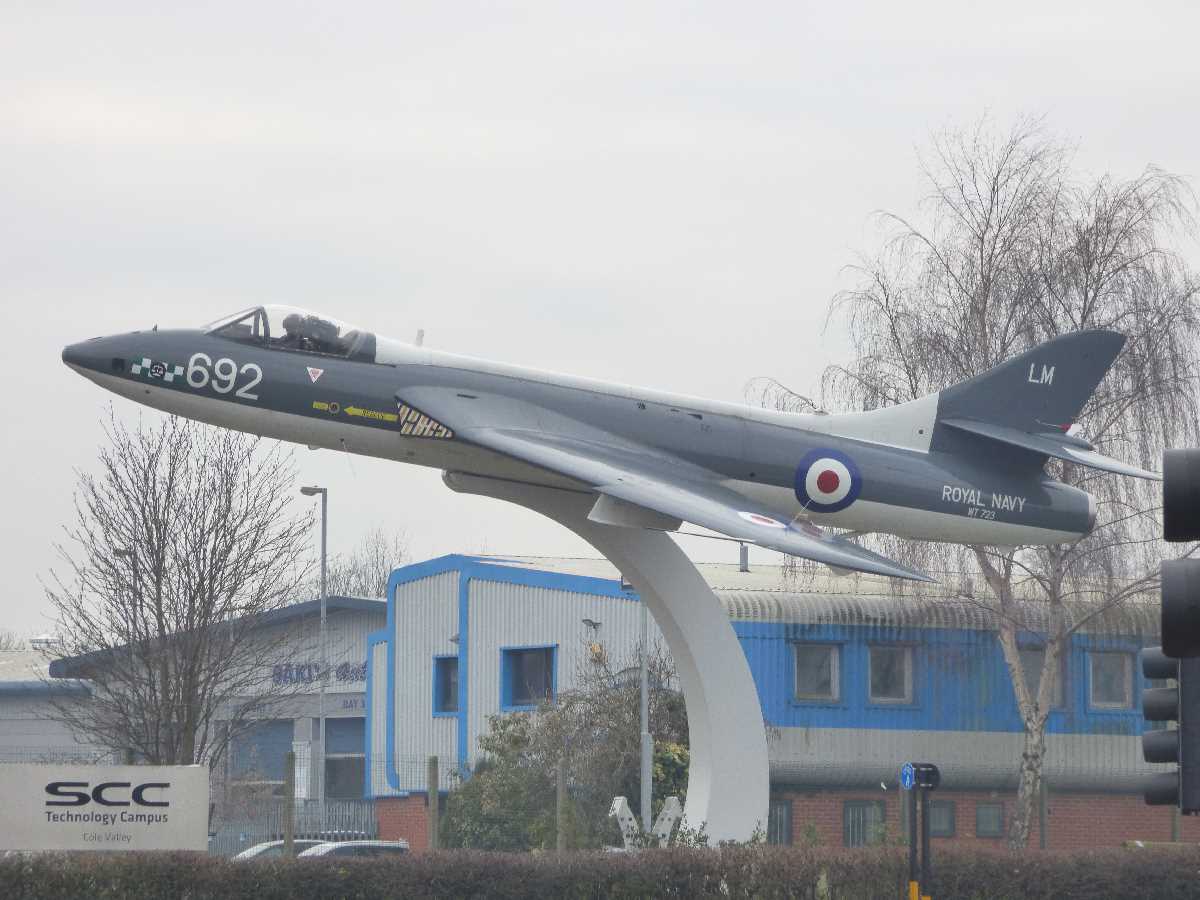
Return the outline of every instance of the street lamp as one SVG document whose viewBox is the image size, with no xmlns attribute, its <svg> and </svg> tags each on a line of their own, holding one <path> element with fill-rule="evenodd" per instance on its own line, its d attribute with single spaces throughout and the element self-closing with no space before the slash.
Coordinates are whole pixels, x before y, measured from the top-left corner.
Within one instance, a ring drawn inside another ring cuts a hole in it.
<svg viewBox="0 0 1200 900">
<path fill-rule="evenodd" d="M 136 550 L 129 548 L 114 548 L 113 553 L 116 557 L 129 560 L 132 568 L 132 585 L 129 614 L 127 646 L 130 670 L 129 676 L 131 680 L 136 677 L 134 673 L 136 668 L 134 645 L 140 636 L 138 618 L 140 603 L 139 577 L 138 562 Z M 126 747 L 124 760 L 127 765 L 133 765 L 134 753 L 132 748 Z M 166 725 L 171 729 L 171 722 Z"/>
<path fill-rule="evenodd" d="M 325 705 L 327 666 L 328 661 L 326 639 L 327 597 L 326 572 L 327 568 L 327 489 L 319 486 L 305 486 L 300 489 L 301 494 L 308 497 L 321 495 L 321 542 L 320 583 L 321 587 L 320 606 L 320 629 L 319 633 L 320 651 L 319 718 L 320 743 L 319 747 L 318 792 L 320 807 L 321 831 L 324 832 L 326 823 L 325 746 L 326 738 Z"/>
<path fill-rule="evenodd" d="M 128 643 L 130 652 L 131 664 L 133 657 L 133 648 L 135 641 L 139 640 L 141 636 L 139 618 L 141 600 L 138 561 L 136 550 L 129 548 L 114 548 L 113 553 L 116 557 L 130 560 L 132 570 L 132 588 L 130 598 L 128 629 Z"/>
<path fill-rule="evenodd" d="M 647 604 L 643 595 L 640 599 L 640 625 L 641 647 L 640 672 L 640 722 L 641 726 L 640 741 L 640 801 L 643 833 L 649 835 L 651 831 L 652 775 L 653 740 L 649 730 L 648 711 L 648 639 Z"/>
<path fill-rule="evenodd" d="M 647 607 L 645 597 L 641 595 L 640 600 L 640 686 L 640 802 L 643 832 L 649 835 L 651 828 L 653 739 L 649 730 L 648 630 Z M 635 586 L 620 573 L 620 590 L 634 592 Z"/>
<path fill-rule="evenodd" d="M 131 564 L 133 576 L 133 591 L 135 598 L 137 594 L 139 573 L 138 572 L 138 563 L 136 551 L 129 548 L 114 548 L 113 553 L 116 557 L 129 559 Z"/>
</svg>

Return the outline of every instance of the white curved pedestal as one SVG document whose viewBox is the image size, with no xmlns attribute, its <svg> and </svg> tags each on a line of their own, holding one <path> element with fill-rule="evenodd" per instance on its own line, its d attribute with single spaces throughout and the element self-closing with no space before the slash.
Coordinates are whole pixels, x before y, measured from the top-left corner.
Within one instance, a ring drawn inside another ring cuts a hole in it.
<svg viewBox="0 0 1200 900">
<path fill-rule="evenodd" d="M 635 586 L 665 638 L 679 675 L 689 721 L 690 763 L 684 821 L 693 828 L 703 825 L 711 840 L 748 840 L 757 828 L 766 828 L 769 798 L 769 775 L 766 736 L 758 695 L 744 654 L 722 605 L 693 564 L 666 532 L 598 524 L 587 518 L 595 499 L 594 494 L 531 485 L 459 473 L 444 473 L 444 482 L 455 491 L 493 497 L 521 505 L 550 517 L 578 534 L 609 560 Z"/>
</svg>

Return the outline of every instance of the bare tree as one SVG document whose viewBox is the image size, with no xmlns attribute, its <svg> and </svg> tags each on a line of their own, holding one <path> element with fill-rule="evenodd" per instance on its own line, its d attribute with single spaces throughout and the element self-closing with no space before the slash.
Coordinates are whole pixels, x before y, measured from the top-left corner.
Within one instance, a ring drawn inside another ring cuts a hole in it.
<svg viewBox="0 0 1200 900">
<path fill-rule="evenodd" d="M 1152 167 L 1130 180 L 1075 177 L 1068 148 L 1047 135 L 1040 121 L 1026 118 L 1002 134 L 985 118 L 972 129 L 937 134 L 921 166 L 930 189 L 921 221 L 882 213 L 893 234 L 878 254 L 854 267 L 860 283 L 834 298 L 830 315 L 845 315 L 857 355 L 851 364 L 826 370 L 821 393 L 852 408 L 866 409 L 904 402 L 964 380 L 1043 340 L 1082 329 L 1107 328 L 1127 335 L 1126 347 L 1079 419 L 1084 431 L 1103 453 L 1154 469 L 1164 447 L 1196 442 L 1200 432 L 1197 388 L 1200 311 L 1197 277 L 1171 243 L 1193 227 L 1192 198 L 1182 179 Z M 1053 477 L 1093 493 L 1099 502 L 1094 533 L 1074 543 L 1047 547 L 909 546 L 900 556 L 931 568 L 975 572 L 989 588 L 973 598 L 990 611 L 1007 666 L 1025 733 L 1018 768 L 1018 803 L 1009 831 L 1010 847 L 1026 847 L 1046 751 L 1045 733 L 1063 657 L 1072 634 L 1113 606 L 1155 587 L 1161 554 L 1158 485 L 1050 460 Z M 1043 651 L 1040 672 L 1025 672 L 1018 637 L 1032 632 Z M 880 544 L 897 551 L 895 539 L 879 537 Z"/>
<path fill-rule="evenodd" d="M 218 759 L 231 738 L 254 719 L 269 715 L 281 696 L 261 661 L 290 636 L 280 628 L 262 628 L 265 618 L 291 601 L 310 549 L 311 517 L 307 511 L 294 512 L 294 471 L 290 454 L 250 436 L 172 418 L 128 429 L 110 412 L 97 475 L 79 473 L 75 498 L 76 514 L 59 549 L 67 574 L 52 574 L 46 594 L 58 618 L 62 654 L 71 659 L 70 674 L 88 679 L 92 695 L 88 703 L 57 706 L 53 714 L 82 735 L 157 764 L 187 764 Z"/>
<path fill-rule="evenodd" d="M 25 641 L 9 630 L 0 629 L 0 651 L 13 651 L 25 649 Z"/>
<path fill-rule="evenodd" d="M 801 394 L 771 376 L 756 376 L 748 381 L 743 391 L 747 401 L 765 408 L 786 412 L 810 414 L 821 414 L 825 412 L 810 398 Z"/>
<path fill-rule="evenodd" d="M 380 526 L 369 531 L 349 554 L 334 554 L 328 559 L 326 577 L 329 596 L 377 598 L 386 596 L 388 581 L 393 570 L 409 560 L 408 537 L 403 531 L 388 532 Z M 320 595 L 319 574 L 307 579 L 301 591 L 301 596 L 316 597 Z"/>
</svg>

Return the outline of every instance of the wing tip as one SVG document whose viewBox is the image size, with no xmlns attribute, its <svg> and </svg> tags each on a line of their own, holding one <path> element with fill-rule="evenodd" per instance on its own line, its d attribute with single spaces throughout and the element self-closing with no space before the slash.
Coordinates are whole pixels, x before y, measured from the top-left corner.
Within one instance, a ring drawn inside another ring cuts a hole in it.
<svg viewBox="0 0 1200 900">
<path fill-rule="evenodd" d="M 888 573 L 887 577 L 900 578 L 906 580 L 914 581 L 919 583 L 940 584 L 939 580 L 919 570 L 906 567 L 897 566 L 895 573 Z"/>
</svg>

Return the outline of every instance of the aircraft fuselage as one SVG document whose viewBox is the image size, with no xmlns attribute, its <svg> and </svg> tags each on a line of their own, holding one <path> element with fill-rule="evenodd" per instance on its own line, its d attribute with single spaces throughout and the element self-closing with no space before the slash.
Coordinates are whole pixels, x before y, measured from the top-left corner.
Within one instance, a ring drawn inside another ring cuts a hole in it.
<svg viewBox="0 0 1200 900">
<path fill-rule="evenodd" d="M 551 434 L 615 436 L 630 446 L 659 450 L 722 475 L 725 486 L 788 519 L 796 517 L 861 532 L 888 532 L 911 538 L 986 544 L 1048 544 L 1074 540 L 1091 529 L 1096 511 L 1090 495 L 991 453 L 940 452 L 934 439 L 936 407 L 910 404 L 898 414 L 797 415 L 478 360 L 381 338 L 375 362 L 248 343 L 200 330 L 155 330 L 94 339 L 66 348 L 62 358 L 74 369 L 110 391 L 168 413 L 284 441 L 444 469 L 555 486 L 584 487 L 572 479 L 471 443 L 453 432 L 470 426 L 519 427 Z M 810 503 L 814 473 L 805 468 L 805 459 L 832 460 L 842 482 L 830 503 Z M 422 414 L 423 391 L 454 391 L 457 421 L 447 425 Z"/>
</svg>

